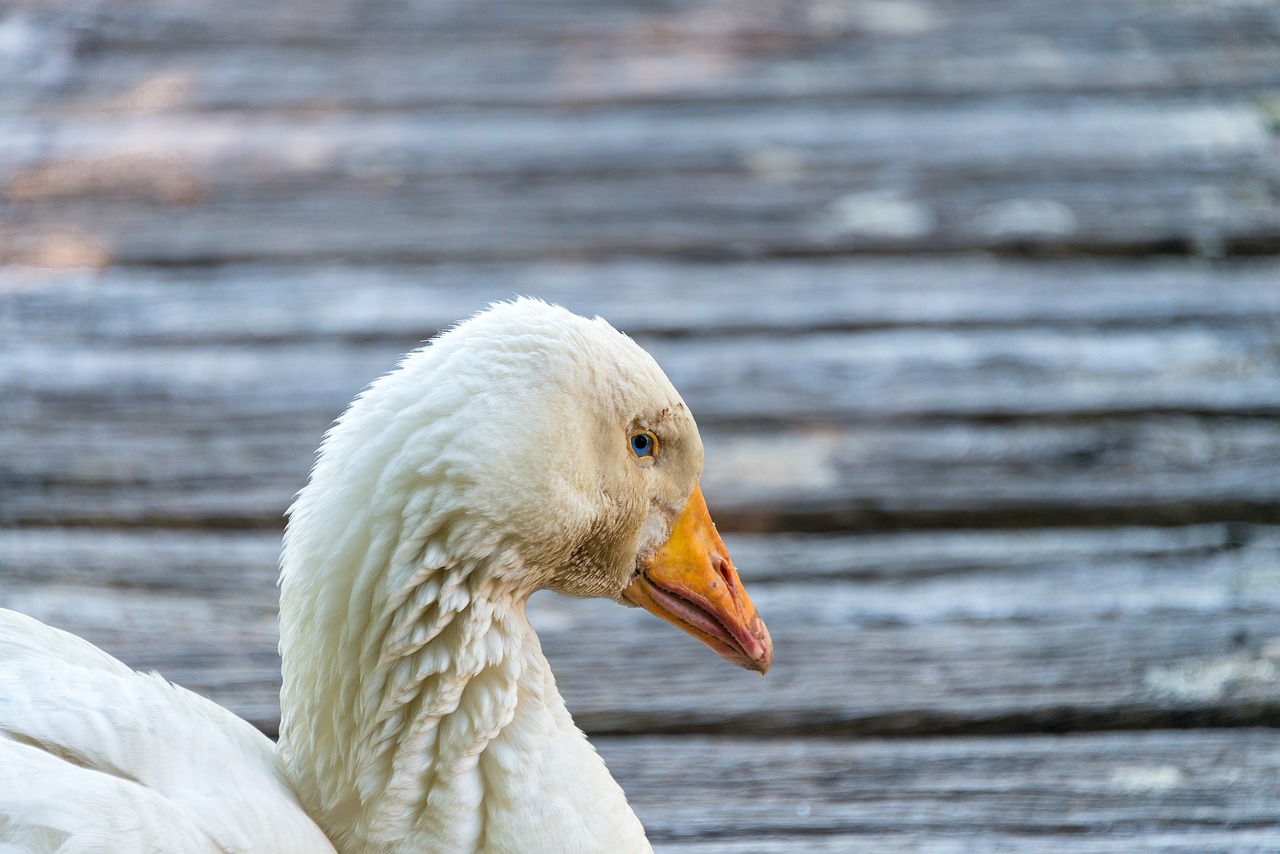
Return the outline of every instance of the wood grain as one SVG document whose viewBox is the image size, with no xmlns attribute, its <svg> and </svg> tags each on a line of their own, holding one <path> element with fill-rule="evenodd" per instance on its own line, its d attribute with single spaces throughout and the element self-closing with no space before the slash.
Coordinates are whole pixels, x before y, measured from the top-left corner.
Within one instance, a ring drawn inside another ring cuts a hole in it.
<svg viewBox="0 0 1280 854">
<path fill-rule="evenodd" d="M 463 264 L 426 267 L 352 264 L 232 265 L 203 268 L 114 268 L 99 272 L 0 266 L 0 322 L 5 344 L 29 346 L 56 342 L 105 348 L 116 346 L 224 344 L 270 345 L 322 341 L 411 346 L 495 300 L 532 293 L 586 315 L 601 314 L 627 333 L 651 338 L 719 338 L 754 333 L 786 338 L 833 331 L 877 331 L 902 328 L 967 330 L 1138 331 L 1189 326 L 1245 330 L 1280 315 L 1280 266 L 1275 259 L 1215 263 L 1157 258 L 1123 261 L 1064 259 L 1048 264 L 974 256 L 944 258 L 843 258 L 742 263 L 623 259 L 605 261 Z"/>
<path fill-rule="evenodd" d="M 1119 852 L 1135 850 L 1167 852 L 1263 851 L 1272 839 L 1268 827 L 1276 794 L 1277 736 L 1270 730 L 1245 730 L 1233 735 L 1220 732 L 1107 733 L 1059 737 L 849 741 L 830 739 L 787 741 L 741 738 L 598 738 L 596 743 L 637 808 L 659 850 L 733 853 L 785 851 L 822 852 L 924 851 Z M 725 769 L 712 781 L 697 769 Z"/>
<path fill-rule="evenodd" d="M 859 252 L 1029 248 L 1119 254 L 1175 249 L 1213 254 L 1271 251 L 1280 217 L 1266 190 L 1275 176 L 1266 115 L 1251 103 L 1142 107 L 1120 104 L 1043 108 L 939 107 L 915 116 L 868 113 L 844 125 L 789 106 L 764 121 L 754 110 L 710 117 L 658 111 L 641 122 L 609 115 L 465 115 L 423 118 L 415 128 L 398 117 L 288 119 L 273 124 L 251 115 L 148 116 L 43 123 L 16 140 L 6 178 L 17 224 L 0 234 L 10 260 L 35 258 L 45 243 L 74 235 L 119 264 L 178 264 L 310 259 L 416 262 L 636 255 L 778 256 Z M 779 154 L 796 164 L 777 176 L 759 164 Z"/>
<path fill-rule="evenodd" d="M 592 732 L 778 732 L 859 735 L 1269 723 L 1280 709 L 1279 533 L 1273 528 L 1201 526 L 1185 529 L 915 534 L 892 537 L 741 537 L 728 540 L 759 607 L 772 627 L 779 655 L 767 680 L 731 670 L 695 642 L 644 614 L 607 603 L 537 596 L 531 614 L 577 721 Z M 0 603 L 81 634 L 139 668 L 154 669 L 233 708 L 270 731 L 275 727 L 275 537 L 268 535 L 36 530 L 0 532 L 6 583 Z"/>
<path fill-rule="evenodd" d="M 1019 2 L 936 2 L 898 6 L 775 6 L 738 2 L 695 2 L 665 7 L 537 2 L 515 9 L 496 3 L 415 5 L 353 12 L 343 4 L 278 4 L 269 11 L 245 3 L 221 4 L 211 10 L 157 3 L 96 7 L 91 15 L 72 3 L 40 4 L 28 23 L 64 61 L 45 73 L 46 85 L 78 107 L 135 108 L 175 102 L 198 109 L 402 109 L 429 104 L 613 104 L 661 98 L 767 99 L 968 97 L 1018 93 L 1233 91 L 1276 83 L 1276 18 L 1265 4 L 1196 3 L 1172 7 L 1148 1 L 1122 4 L 1087 2 L 1067 11 Z"/>
<path fill-rule="evenodd" d="M 363 385 L 436 328 L 483 303 L 476 293 L 546 292 L 580 311 L 607 311 L 657 356 L 703 423 L 709 449 L 707 487 L 722 524 L 731 529 L 806 530 L 1231 521 L 1277 522 L 1277 438 L 1271 424 L 1280 406 L 1280 364 L 1276 360 L 1280 296 L 1271 262 L 1196 269 L 1166 263 L 1075 264 L 1061 285 L 1038 264 L 969 262 L 793 262 L 735 267 L 638 263 L 448 268 L 419 277 L 408 271 L 236 267 L 194 274 L 120 269 L 100 279 L 77 274 L 7 273 L 1 323 L 7 334 L 0 389 L 8 402 L 0 421 L 11 440 L 0 452 L 0 517 L 12 524 L 162 525 L 277 528 L 325 427 Z M 691 310 L 674 315 L 657 308 L 677 298 Z M 794 302 L 773 296 L 794 284 Z M 354 296 L 348 284 L 357 277 L 367 284 Z"/>
</svg>

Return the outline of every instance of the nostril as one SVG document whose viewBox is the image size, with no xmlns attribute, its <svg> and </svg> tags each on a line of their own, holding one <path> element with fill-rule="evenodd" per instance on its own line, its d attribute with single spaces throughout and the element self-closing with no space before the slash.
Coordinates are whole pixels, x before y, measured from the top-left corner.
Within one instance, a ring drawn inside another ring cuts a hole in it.
<svg viewBox="0 0 1280 854">
<path fill-rule="evenodd" d="M 721 556 L 717 555 L 712 555 L 712 561 L 715 568 L 725 582 L 728 589 L 732 594 L 735 587 L 732 567 L 728 560 Z"/>
</svg>

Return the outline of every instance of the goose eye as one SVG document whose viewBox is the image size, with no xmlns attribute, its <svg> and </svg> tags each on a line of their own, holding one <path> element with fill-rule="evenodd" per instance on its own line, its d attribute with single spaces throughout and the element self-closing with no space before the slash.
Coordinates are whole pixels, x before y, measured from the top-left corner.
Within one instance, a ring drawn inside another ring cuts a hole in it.
<svg viewBox="0 0 1280 854">
<path fill-rule="evenodd" d="M 651 434 L 646 432 L 636 434 L 630 437 L 629 443 L 632 451 L 636 457 L 648 457 L 654 454 L 656 446 L 656 438 Z"/>
</svg>

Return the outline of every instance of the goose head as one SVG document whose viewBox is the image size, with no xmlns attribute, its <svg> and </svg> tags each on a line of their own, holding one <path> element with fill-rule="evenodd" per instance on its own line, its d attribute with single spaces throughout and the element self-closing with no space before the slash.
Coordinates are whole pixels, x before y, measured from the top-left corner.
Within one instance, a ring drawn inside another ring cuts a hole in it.
<svg viewBox="0 0 1280 854">
<path fill-rule="evenodd" d="M 524 298 L 493 305 L 416 350 L 357 397 L 324 438 L 309 482 L 290 509 L 281 573 L 282 652 L 296 660 L 320 643 L 370 648 L 370 638 L 360 630 L 421 586 L 425 569 L 469 566 L 468 587 L 490 598 L 522 600 L 541 588 L 576 597 L 600 597 L 643 608 L 689 633 L 734 664 L 764 673 L 772 662 L 772 642 L 707 511 L 698 483 L 703 469 L 703 447 L 693 415 L 651 355 L 601 318 L 587 319 L 537 300 Z"/>
<path fill-rule="evenodd" d="M 434 342 L 444 360 L 438 372 L 468 392 L 451 410 L 455 426 L 445 455 L 456 455 L 457 491 L 451 504 L 475 516 L 469 526 L 511 545 L 520 554 L 514 570 L 500 581 L 523 594 L 542 588 L 575 597 L 601 597 L 645 609 L 684 630 L 733 663 L 764 673 L 772 662 L 772 643 L 711 520 L 698 483 L 703 470 L 703 447 L 694 418 L 673 385 L 649 354 L 602 319 L 586 320 L 558 307 L 527 299 L 496 305 Z"/>
<path fill-rule="evenodd" d="M 468 472 L 453 503 L 478 516 L 471 526 L 512 545 L 521 558 L 501 582 L 522 593 L 544 588 L 573 597 L 601 597 L 644 608 L 691 634 L 732 663 L 764 673 L 772 662 L 769 634 L 743 586 L 708 511 L 698 483 L 703 470 L 703 447 L 693 415 L 651 355 L 602 319 L 587 320 L 542 302 L 522 300 L 498 305 L 456 329 L 433 346 L 458 347 L 458 364 L 448 373 L 472 391 L 456 410 L 460 460 L 455 470 Z"/>
</svg>

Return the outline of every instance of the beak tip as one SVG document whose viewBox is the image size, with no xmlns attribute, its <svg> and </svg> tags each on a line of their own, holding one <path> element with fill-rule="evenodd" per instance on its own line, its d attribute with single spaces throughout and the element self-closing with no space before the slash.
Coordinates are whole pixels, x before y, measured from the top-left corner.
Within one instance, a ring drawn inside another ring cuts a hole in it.
<svg viewBox="0 0 1280 854">
<path fill-rule="evenodd" d="M 746 650 L 747 655 L 740 663 L 745 668 L 756 672 L 763 676 L 768 672 L 772 665 L 774 657 L 774 651 L 771 639 L 766 633 L 756 649 Z"/>
<path fill-rule="evenodd" d="M 774 657 L 774 647 L 771 636 L 763 621 L 757 612 L 751 632 L 752 639 L 756 641 L 759 646 L 758 650 L 751 650 L 752 668 L 762 675 L 766 674 L 772 665 Z"/>
</svg>

